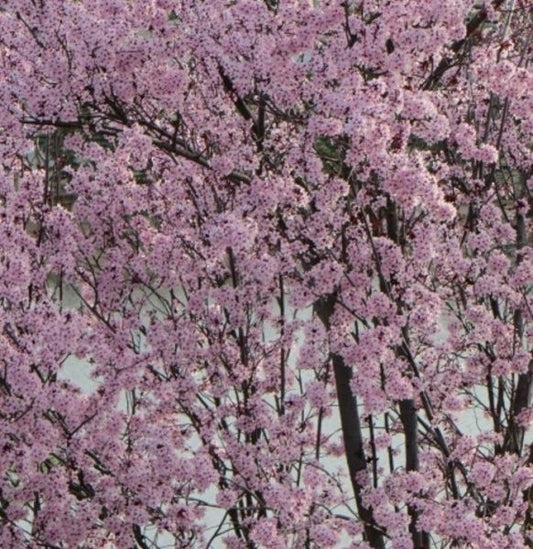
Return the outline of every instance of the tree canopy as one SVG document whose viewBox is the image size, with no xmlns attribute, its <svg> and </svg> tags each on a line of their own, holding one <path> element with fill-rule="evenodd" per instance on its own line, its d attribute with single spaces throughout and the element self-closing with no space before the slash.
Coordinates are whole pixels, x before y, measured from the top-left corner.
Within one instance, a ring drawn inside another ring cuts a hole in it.
<svg viewBox="0 0 533 549">
<path fill-rule="evenodd" d="M 531 314 L 532 265 L 530 204 L 532 184 L 532 11 L 527 0 L 342 0 L 3 0 L 0 19 L 0 546 L 8 548 L 196 547 L 259 548 L 531 548 L 533 485 Z M 74 367 L 92 377 L 93 388 L 82 386 L 68 373 Z"/>
</svg>

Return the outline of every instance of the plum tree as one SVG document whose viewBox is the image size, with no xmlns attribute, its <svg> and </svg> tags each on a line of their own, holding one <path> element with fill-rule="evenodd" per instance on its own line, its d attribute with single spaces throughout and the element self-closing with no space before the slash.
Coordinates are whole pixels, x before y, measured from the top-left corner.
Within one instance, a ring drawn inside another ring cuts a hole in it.
<svg viewBox="0 0 533 549">
<path fill-rule="evenodd" d="M 4 0 L 0 15 L 0 234 L 0 435 L 0 546 L 5 547 L 129 547 L 328 548 L 531 548 L 533 463 L 531 393 L 533 364 L 530 350 L 532 257 L 530 245 L 531 151 L 531 10 L 526 1 L 305 0 Z M 73 359 L 92 377 L 94 391 L 81 386 L 64 372 Z"/>
</svg>

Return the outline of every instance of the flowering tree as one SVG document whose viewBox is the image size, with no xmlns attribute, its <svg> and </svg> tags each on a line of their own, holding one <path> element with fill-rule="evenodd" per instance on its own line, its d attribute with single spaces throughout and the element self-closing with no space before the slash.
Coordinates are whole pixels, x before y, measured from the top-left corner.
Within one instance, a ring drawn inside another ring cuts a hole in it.
<svg viewBox="0 0 533 549">
<path fill-rule="evenodd" d="M 0 398 L 0 545 L 7 548 L 128 547 L 328 548 L 531 547 L 533 451 L 530 439 L 532 367 L 530 348 L 532 256 L 528 243 L 528 206 L 532 185 L 531 14 L 526 1 L 304 0 L 3 0 L 0 16 L 0 218 Z M 95 389 L 89 392 L 64 373 L 73 356 L 92 375 Z"/>
</svg>

